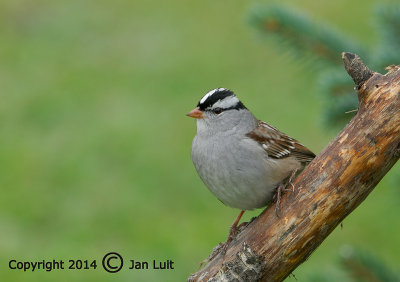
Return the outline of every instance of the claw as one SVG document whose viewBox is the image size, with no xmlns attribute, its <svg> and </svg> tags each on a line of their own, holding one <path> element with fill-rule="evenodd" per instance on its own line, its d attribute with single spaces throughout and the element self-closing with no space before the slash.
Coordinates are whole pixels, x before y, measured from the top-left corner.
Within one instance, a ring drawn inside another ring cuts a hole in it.
<svg viewBox="0 0 400 282">
<path fill-rule="evenodd" d="M 292 189 L 286 189 L 282 182 L 280 183 L 277 189 L 276 198 L 276 203 L 275 210 L 277 217 L 281 217 L 279 215 L 279 208 L 281 197 L 281 195 L 282 191 L 287 192 L 285 191 L 290 191 L 294 192 L 295 190 L 295 188 L 292 182 L 293 177 L 295 176 L 298 170 L 299 169 L 294 169 L 296 170 L 293 170 L 289 178 L 287 183 L 291 185 Z"/>
<path fill-rule="evenodd" d="M 299 169 L 294 169 L 296 170 L 293 170 L 289 178 L 288 182 L 292 187 L 292 192 L 296 191 L 295 190 L 295 188 L 292 182 L 293 177 L 295 176 L 298 170 Z"/>
<path fill-rule="evenodd" d="M 276 215 L 279 219 L 280 216 L 279 215 L 279 208 L 281 197 L 281 193 L 284 188 L 282 183 L 280 184 L 279 185 L 277 189 L 277 197 L 275 209 Z"/>
</svg>

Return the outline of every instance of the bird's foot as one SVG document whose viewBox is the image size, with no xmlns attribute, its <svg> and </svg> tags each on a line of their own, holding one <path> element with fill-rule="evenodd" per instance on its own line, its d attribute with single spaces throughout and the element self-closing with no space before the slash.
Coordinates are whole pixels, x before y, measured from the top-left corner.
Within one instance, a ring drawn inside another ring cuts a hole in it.
<svg viewBox="0 0 400 282">
<path fill-rule="evenodd" d="M 221 254 L 224 255 L 225 255 L 228 248 L 228 247 L 232 241 L 233 240 L 236 238 L 237 234 L 238 234 L 243 230 L 245 226 L 247 226 L 249 222 L 244 222 L 237 226 L 231 226 L 229 234 L 227 239 L 225 243 L 222 244 L 221 249 Z"/>
<path fill-rule="evenodd" d="M 277 217 L 281 217 L 279 215 L 279 208 L 281 199 L 281 195 L 282 191 L 284 191 L 285 188 L 284 187 L 282 183 L 278 186 L 276 194 L 273 196 L 276 197 L 276 201 L 275 212 Z"/>
<path fill-rule="evenodd" d="M 292 182 L 292 181 L 296 174 L 298 170 L 299 169 L 294 169 L 296 170 L 293 170 L 286 183 L 286 185 L 285 185 L 282 183 L 280 183 L 277 189 L 277 193 L 274 196 L 275 199 L 276 197 L 276 202 L 275 211 L 278 218 L 279 216 L 279 209 L 281 198 L 282 191 L 283 192 L 287 192 L 289 191 L 294 192 L 295 190 L 295 188 Z M 292 189 L 285 188 L 290 185 Z"/>
<path fill-rule="evenodd" d="M 296 170 L 293 170 L 287 182 L 289 186 L 290 184 L 292 188 L 292 192 L 296 191 L 295 190 L 295 188 L 292 182 L 293 178 L 295 177 L 297 172 L 298 172 L 298 169 L 294 169 Z M 290 189 L 285 188 L 285 191 Z"/>
</svg>

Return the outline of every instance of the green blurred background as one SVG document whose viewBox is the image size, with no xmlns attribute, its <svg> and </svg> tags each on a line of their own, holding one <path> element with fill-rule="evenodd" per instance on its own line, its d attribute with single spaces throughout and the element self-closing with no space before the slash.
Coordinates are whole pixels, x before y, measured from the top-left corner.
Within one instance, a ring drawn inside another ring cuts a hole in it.
<svg viewBox="0 0 400 282">
<path fill-rule="evenodd" d="M 3 0 L 0 4 L 0 183 L 2 194 L 0 198 L 0 278 L 4 281 L 184 281 L 199 265 L 217 243 L 225 240 L 230 226 L 238 211 L 224 206 L 205 187 L 197 175 L 190 159 L 190 145 L 196 130 L 195 121 L 184 116 L 208 90 L 218 87 L 226 87 L 234 90 L 245 104 L 257 116 L 299 140 L 317 153 L 339 132 L 325 129 L 320 122 L 323 111 L 315 82 L 315 71 L 298 63 L 272 43 L 263 41 L 250 26 L 246 18 L 252 2 L 242 1 L 45 1 L 25 1 Z M 362 249 L 378 257 L 391 268 L 398 268 L 400 259 L 400 226 L 398 222 L 400 195 L 395 187 L 399 182 L 397 165 L 362 204 L 345 220 L 343 229 L 337 228 L 315 253 L 294 272 L 299 281 L 316 281 L 326 276 L 348 281 L 338 260 L 342 246 L 347 245 Z M 318 20 L 326 22 L 367 44 L 376 39 L 371 20 L 373 7 L 380 1 L 367 0 L 347 1 L 294 1 L 283 1 L 290 6 L 299 8 Z M 98 259 L 98 270 L 38 272 L 32 273 L 8 269 L 8 261 L 54 259 Z M 118 251 L 125 259 L 146 260 L 174 260 L 175 270 L 124 270 L 114 275 L 101 269 L 101 259 L 108 251 Z M 260 211 L 246 213 L 245 220 L 257 215 Z"/>
</svg>

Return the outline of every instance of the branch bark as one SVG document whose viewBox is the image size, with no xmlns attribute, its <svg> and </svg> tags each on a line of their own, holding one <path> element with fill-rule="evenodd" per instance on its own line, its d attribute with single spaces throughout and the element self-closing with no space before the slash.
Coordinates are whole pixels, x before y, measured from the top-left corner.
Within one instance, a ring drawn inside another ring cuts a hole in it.
<svg viewBox="0 0 400 282">
<path fill-rule="evenodd" d="M 311 254 L 348 214 L 352 212 L 369 194 L 400 157 L 400 67 L 391 66 L 388 73 L 384 75 L 370 71 L 356 54 L 342 53 L 345 69 L 353 79 L 357 87 L 359 100 L 359 111 L 349 123 L 306 168 L 294 181 L 295 191 L 286 193 L 281 199 L 280 218 L 276 217 L 273 204 L 266 209 L 240 233 L 230 245 L 225 255 L 218 254 L 202 269 L 189 277 L 187 281 L 229 281 L 237 279 L 239 281 L 283 281 L 298 266 L 308 258 Z"/>
</svg>

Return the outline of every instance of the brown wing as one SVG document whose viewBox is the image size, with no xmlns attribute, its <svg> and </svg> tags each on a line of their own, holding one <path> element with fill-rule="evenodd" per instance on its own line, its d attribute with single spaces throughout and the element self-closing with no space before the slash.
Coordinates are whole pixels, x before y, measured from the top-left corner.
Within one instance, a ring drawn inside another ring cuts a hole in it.
<svg viewBox="0 0 400 282">
<path fill-rule="evenodd" d="M 269 157 L 279 159 L 285 158 L 291 156 L 293 156 L 301 162 L 309 163 L 316 155 L 310 151 L 303 145 L 296 140 L 284 134 L 274 127 L 260 120 L 258 126 L 252 131 L 247 134 L 246 135 L 259 143 L 264 149 L 268 154 Z"/>
</svg>

